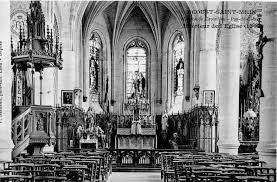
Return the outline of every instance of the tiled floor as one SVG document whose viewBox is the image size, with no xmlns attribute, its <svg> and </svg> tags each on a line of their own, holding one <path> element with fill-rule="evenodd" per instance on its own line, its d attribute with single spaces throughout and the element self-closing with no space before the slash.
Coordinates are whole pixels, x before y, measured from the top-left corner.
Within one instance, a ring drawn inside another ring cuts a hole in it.
<svg viewBox="0 0 277 182">
<path fill-rule="evenodd" d="M 111 176 L 109 177 L 108 182 L 162 182 L 161 178 L 160 177 L 160 173 L 158 172 L 113 172 Z"/>
</svg>

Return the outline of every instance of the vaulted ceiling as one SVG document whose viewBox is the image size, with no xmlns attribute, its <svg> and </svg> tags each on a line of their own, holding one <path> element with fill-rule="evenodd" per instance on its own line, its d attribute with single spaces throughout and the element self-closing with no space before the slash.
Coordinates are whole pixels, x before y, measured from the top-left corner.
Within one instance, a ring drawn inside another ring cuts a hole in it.
<svg viewBox="0 0 277 182">
<path fill-rule="evenodd" d="M 190 9 L 187 3 L 183 1 L 177 2 L 179 1 L 174 2 L 162 1 L 161 2 L 155 1 L 116 1 L 112 2 L 106 1 L 90 1 L 87 5 L 82 21 L 84 31 L 88 31 L 89 26 L 101 12 L 105 19 L 110 37 L 112 40 L 113 44 L 116 44 L 125 25 L 133 14 L 139 15 L 145 19 L 149 26 L 152 31 L 157 47 L 161 44 L 162 37 L 164 30 L 167 25 L 170 16 L 175 16 L 180 25 L 189 24 L 189 20 L 191 15 L 187 13 Z M 187 32 L 189 36 L 190 29 L 186 29 Z"/>
</svg>

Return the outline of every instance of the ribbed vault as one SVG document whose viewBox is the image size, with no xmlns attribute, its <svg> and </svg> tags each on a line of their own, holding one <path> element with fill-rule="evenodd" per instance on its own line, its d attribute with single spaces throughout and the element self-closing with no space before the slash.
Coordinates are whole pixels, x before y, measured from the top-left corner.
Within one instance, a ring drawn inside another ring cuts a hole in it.
<svg viewBox="0 0 277 182">
<path fill-rule="evenodd" d="M 117 2 L 97 1 L 90 1 L 86 6 L 82 20 L 83 28 L 83 34 L 87 35 L 89 26 L 101 12 L 105 18 L 110 36 L 113 45 L 116 45 L 123 29 L 128 19 L 135 8 L 139 8 L 143 14 L 152 31 L 157 47 L 160 47 L 162 38 L 163 29 L 167 22 L 168 18 L 171 14 L 176 17 L 176 18 L 181 25 L 187 24 L 191 23 L 189 21 L 191 15 L 188 13 L 190 8 L 186 2 L 168 2 L 146 1 L 121 1 Z M 190 34 L 190 30 L 186 28 L 185 32 L 188 36 Z"/>
</svg>

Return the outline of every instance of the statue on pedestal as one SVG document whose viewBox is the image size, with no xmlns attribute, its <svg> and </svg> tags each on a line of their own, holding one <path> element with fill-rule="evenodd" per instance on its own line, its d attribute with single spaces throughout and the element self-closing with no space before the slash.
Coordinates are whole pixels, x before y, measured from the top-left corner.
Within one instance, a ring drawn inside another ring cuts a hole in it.
<svg viewBox="0 0 277 182">
<path fill-rule="evenodd" d="M 180 60 L 179 58 L 179 61 L 176 67 L 176 85 L 175 90 L 177 95 L 182 95 L 183 93 L 183 82 L 184 78 L 183 80 L 184 76 L 184 63 L 181 58 Z"/>
</svg>

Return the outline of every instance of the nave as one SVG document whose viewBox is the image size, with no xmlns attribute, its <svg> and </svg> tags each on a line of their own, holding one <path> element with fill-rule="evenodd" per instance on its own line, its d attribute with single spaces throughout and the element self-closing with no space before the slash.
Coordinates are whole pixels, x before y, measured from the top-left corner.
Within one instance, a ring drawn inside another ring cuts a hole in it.
<svg viewBox="0 0 277 182">
<path fill-rule="evenodd" d="M 264 161 L 260 160 L 257 155 L 253 154 L 233 155 L 221 153 L 210 153 L 191 151 L 176 151 L 160 152 L 155 157 L 155 167 L 151 166 L 149 162 L 141 162 L 137 165 L 129 161 L 136 160 L 127 156 L 130 160 L 126 161 L 126 156 L 119 155 L 114 152 L 105 150 L 97 150 L 95 151 L 85 151 L 78 153 L 71 152 L 47 153 L 37 156 L 33 155 L 17 156 L 13 162 L 5 162 L 0 171 L 0 179 L 4 182 L 30 181 L 39 182 L 46 182 L 50 181 L 57 182 L 73 181 L 88 182 L 163 182 L 184 182 L 191 181 L 196 182 L 200 181 L 213 182 L 272 182 L 276 181 L 276 168 L 266 167 Z"/>
<path fill-rule="evenodd" d="M 0 37 L 0 167 L 0 179 L 8 181 L 74 181 L 106 182 L 110 180 L 120 180 L 121 176 L 127 180 L 177 182 L 189 181 L 228 182 L 276 181 L 276 161 L 277 81 L 276 77 L 277 65 L 277 27 L 276 20 L 277 2 L 174 1 L 37 1 L 0 1 L 1 32 Z M 215 24 L 215 28 L 202 28 L 193 25 L 199 20 L 203 25 Z M 225 14 L 217 13 L 205 14 L 209 12 L 230 12 L 230 10 L 237 10 L 246 14 Z M 236 24 L 232 29 L 230 23 Z"/>
</svg>

